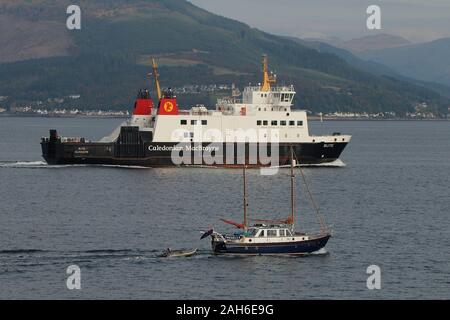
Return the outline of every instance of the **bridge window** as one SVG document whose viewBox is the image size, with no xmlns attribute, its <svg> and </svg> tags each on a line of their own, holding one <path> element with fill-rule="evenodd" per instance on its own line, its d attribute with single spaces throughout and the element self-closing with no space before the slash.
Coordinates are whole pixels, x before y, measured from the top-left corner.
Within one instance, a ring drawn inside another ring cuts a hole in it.
<svg viewBox="0 0 450 320">
<path fill-rule="evenodd" d="M 297 126 L 303 126 L 303 121 L 297 121 Z"/>
<path fill-rule="evenodd" d="M 295 121 L 289 121 L 289 125 L 291 126 L 295 126 Z"/>
<path fill-rule="evenodd" d="M 207 125 L 207 120 L 201 120 L 201 124 L 203 125 Z"/>
<path fill-rule="evenodd" d="M 187 120 L 180 120 L 180 124 L 183 125 L 187 125 Z"/>
<path fill-rule="evenodd" d="M 277 124 L 278 124 L 276 120 L 272 120 L 274 121 L 271 121 L 271 125 L 273 126 L 277 126 Z"/>
<path fill-rule="evenodd" d="M 287 125 L 286 124 L 286 121 L 280 121 L 280 125 L 283 126 Z"/>
<path fill-rule="evenodd" d="M 262 122 L 261 120 L 257 120 L 257 125 L 260 126 Z"/>
</svg>

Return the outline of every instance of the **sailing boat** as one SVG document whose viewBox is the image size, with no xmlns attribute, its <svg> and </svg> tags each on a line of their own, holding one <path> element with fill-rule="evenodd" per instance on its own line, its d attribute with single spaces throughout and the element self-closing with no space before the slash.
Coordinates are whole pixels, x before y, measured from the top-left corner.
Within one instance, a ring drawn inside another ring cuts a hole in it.
<svg viewBox="0 0 450 320">
<path fill-rule="evenodd" d="M 319 213 L 305 180 L 302 169 L 299 167 L 303 179 L 307 190 L 316 209 L 321 227 L 321 231 L 316 234 L 308 234 L 300 232 L 296 232 L 294 227 L 295 219 L 294 182 L 295 177 L 294 172 L 294 154 L 291 145 L 290 152 L 291 208 L 290 216 L 285 220 L 253 220 L 259 223 L 248 225 L 247 209 L 246 170 L 245 165 L 243 169 L 244 189 L 244 219 L 243 223 L 237 223 L 229 220 L 221 219 L 224 222 L 235 226 L 239 230 L 231 235 L 222 234 L 217 232 L 212 229 L 207 231 L 202 235 L 202 239 L 211 235 L 212 240 L 211 242 L 213 253 L 218 254 L 249 255 L 279 254 L 288 255 L 302 255 L 311 253 L 322 249 L 327 243 L 331 235 Z"/>
</svg>

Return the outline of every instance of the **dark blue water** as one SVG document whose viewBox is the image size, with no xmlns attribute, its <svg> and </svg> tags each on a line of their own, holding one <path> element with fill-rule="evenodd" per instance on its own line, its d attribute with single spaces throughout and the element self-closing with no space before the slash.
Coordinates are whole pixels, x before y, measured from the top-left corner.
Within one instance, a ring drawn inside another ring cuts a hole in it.
<svg viewBox="0 0 450 320">
<path fill-rule="evenodd" d="M 210 254 L 209 240 L 199 240 L 200 231 L 212 226 L 221 230 L 229 228 L 218 221 L 222 217 L 240 221 L 242 212 L 241 170 L 203 169 L 138 169 L 111 167 L 85 167 L 47 166 L 41 163 L 39 138 L 48 134 L 48 128 L 58 128 L 64 136 L 81 135 L 95 139 L 107 134 L 123 120 L 107 119 L 0 118 L 0 298 L 107 298 L 244 299 L 363 298 L 450 298 L 450 190 L 450 122 L 313 122 L 310 127 L 315 134 L 337 131 L 352 134 L 353 139 L 342 156 L 345 167 L 330 168 L 324 167 L 304 169 L 315 197 L 328 224 L 332 226 L 334 234 L 327 246 L 327 252 L 307 257 L 249 257 L 243 258 L 217 257 Z M 286 169 L 275 176 L 260 176 L 258 170 L 250 170 L 248 174 L 250 199 L 249 214 L 255 217 L 285 217 L 289 211 L 289 182 Z M 176 248 L 199 247 L 199 254 L 191 258 L 158 258 L 158 254 L 167 247 Z M 381 290 L 368 290 L 366 286 L 366 268 L 373 263 L 381 267 Z M 67 290 L 66 285 L 66 268 L 73 263 L 81 268 L 81 290 Z M 301 202 L 298 229 L 315 229 L 315 216 L 306 202 Z M 300 187 L 297 196 L 302 199 Z"/>
</svg>

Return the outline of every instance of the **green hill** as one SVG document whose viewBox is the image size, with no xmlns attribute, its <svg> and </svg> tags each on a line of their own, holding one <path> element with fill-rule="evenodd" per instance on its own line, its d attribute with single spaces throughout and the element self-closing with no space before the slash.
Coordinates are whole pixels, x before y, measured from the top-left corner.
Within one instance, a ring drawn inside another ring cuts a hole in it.
<svg viewBox="0 0 450 320">
<path fill-rule="evenodd" d="M 49 98 L 65 97 L 79 93 L 82 99 L 65 101 L 62 105 L 67 107 L 121 109 L 129 107 L 138 88 L 149 85 L 146 76 L 150 69 L 148 64 L 150 56 L 156 56 L 160 64 L 162 86 L 178 86 L 193 84 L 235 83 L 241 87 L 251 82 L 256 83 L 260 80 L 260 58 L 263 53 L 269 54 L 270 66 L 278 75 L 279 82 L 293 83 L 298 91 L 295 106 L 315 111 L 395 111 L 401 114 L 411 110 L 416 103 L 426 102 L 432 110 L 444 113 L 450 102 L 434 91 L 402 81 L 361 71 L 351 66 L 334 54 L 324 53 L 282 37 L 273 36 L 236 21 L 212 14 L 183 0 L 117 0 L 79 1 L 82 12 L 82 30 L 68 31 L 65 25 L 65 11 L 70 2 L 65 0 L 27 0 L 11 1 L 5 0 L 0 6 L 0 19 L 7 18 L 19 25 L 11 29 L 7 37 L 0 37 L 0 45 L 4 53 L 0 57 L 0 96 L 8 96 L 7 106 L 21 105 L 38 100 L 45 101 Z M 203 103 L 212 106 L 216 94 L 203 93 L 179 95 L 180 104 Z M 32 43 L 27 32 L 23 35 L 19 32 L 30 25 L 39 28 L 41 37 L 39 43 Z"/>
</svg>

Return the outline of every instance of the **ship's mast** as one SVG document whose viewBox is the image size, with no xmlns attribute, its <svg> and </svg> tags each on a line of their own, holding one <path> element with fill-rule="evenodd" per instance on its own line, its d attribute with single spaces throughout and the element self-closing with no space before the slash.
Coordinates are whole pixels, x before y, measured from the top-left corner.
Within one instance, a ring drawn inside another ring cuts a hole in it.
<svg viewBox="0 0 450 320">
<path fill-rule="evenodd" d="M 157 64 L 154 58 L 152 58 L 153 75 L 154 75 L 156 85 L 156 89 L 159 101 L 161 98 L 161 92 L 159 80 L 159 76 L 157 68 L 158 68 Z"/>
<path fill-rule="evenodd" d="M 244 214 L 244 223 L 243 221 L 244 226 L 244 230 L 247 230 L 247 197 L 246 178 L 246 166 L 244 162 L 243 171 L 243 196 Z"/>
<path fill-rule="evenodd" d="M 291 185 L 291 222 L 291 228 L 294 229 L 295 215 L 295 208 L 294 189 L 294 181 L 295 177 L 294 172 L 294 164 L 293 149 L 291 144 L 290 149 L 290 165 Z"/>
<path fill-rule="evenodd" d="M 260 91 L 270 91 L 270 88 L 271 84 L 276 82 L 276 77 L 272 75 L 269 75 L 268 64 L 268 59 L 267 55 L 264 54 L 262 57 L 263 80 L 263 81 Z"/>
</svg>

